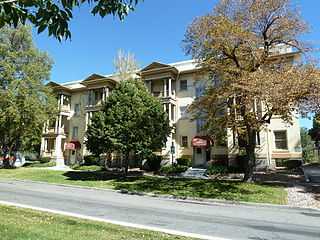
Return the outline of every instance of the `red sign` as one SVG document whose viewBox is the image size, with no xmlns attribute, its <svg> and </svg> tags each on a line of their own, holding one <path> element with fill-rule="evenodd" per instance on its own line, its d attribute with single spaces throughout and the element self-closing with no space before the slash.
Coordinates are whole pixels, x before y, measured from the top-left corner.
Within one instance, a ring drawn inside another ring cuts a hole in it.
<svg viewBox="0 0 320 240">
<path fill-rule="evenodd" d="M 79 141 L 70 141 L 72 142 L 68 142 L 66 145 L 66 149 L 81 149 L 81 145 Z"/>
<path fill-rule="evenodd" d="M 212 144 L 212 143 L 211 139 L 202 137 L 194 137 L 192 140 L 192 146 L 211 146 Z"/>
</svg>

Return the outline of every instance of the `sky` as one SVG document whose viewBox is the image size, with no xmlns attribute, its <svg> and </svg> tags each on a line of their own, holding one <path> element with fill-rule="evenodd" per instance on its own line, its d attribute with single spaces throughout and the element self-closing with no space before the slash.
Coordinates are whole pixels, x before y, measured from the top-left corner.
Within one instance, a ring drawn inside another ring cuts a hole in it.
<svg viewBox="0 0 320 240">
<path fill-rule="evenodd" d="M 109 16 L 102 19 L 98 16 L 93 16 L 90 12 L 90 5 L 85 5 L 80 8 L 75 8 L 73 13 L 74 17 L 69 26 L 72 34 L 72 39 L 60 42 L 52 37 L 48 37 L 45 31 L 39 35 L 34 31 L 34 39 L 37 47 L 42 51 L 46 51 L 53 57 L 55 62 L 51 74 L 51 81 L 60 83 L 80 80 L 84 79 L 94 73 L 105 75 L 114 73 L 113 58 L 119 49 L 129 51 L 135 55 L 135 59 L 141 61 L 141 66 L 143 67 L 154 61 L 166 63 L 171 63 L 187 60 L 191 57 L 186 55 L 181 45 L 188 24 L 191 23 L 196 16 L 202 16 L 211 11 L 219 0 L 144 0 L 137 5 L 134 12 L 132 12 L 121 22 L 117 17 Z M 294 0 L 298 6 L 301 6 L 301 10 L 303 17 L 312 27 L 311 33 L 305 38 L 314 41 L 316 47 L 320 49 L 320 19 L 319 14 L 320 4 L 320 0 Z M 312 127 L 311 121 L 306 119 L 301 119 L 301 126 L 309 128 Z M 320 54 L 314 54 L 319 59 Z"/>
</svg>

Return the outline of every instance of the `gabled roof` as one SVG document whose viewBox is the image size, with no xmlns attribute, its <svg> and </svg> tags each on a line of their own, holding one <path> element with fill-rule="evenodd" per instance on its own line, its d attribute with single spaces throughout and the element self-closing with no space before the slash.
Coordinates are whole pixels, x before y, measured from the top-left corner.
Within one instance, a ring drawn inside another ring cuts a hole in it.
<svg viewBox="0 0 320 240">
<path fill-rule="evenodd" d="M 146 71 L 159 69 L 168 68 L 172 68 L 172 66 L 158 62 L 152 62 L 152 63 L 146 66 L 145 68 L 141 69 L 141 72 Z"/>
<path fill-rule="evenodd" d="M 86 82 L 92 80 L 105 78 L 105 76 L 98 74 L 94 73 L 88 77 L 81 82 Z"/>
<path fill-rule="evenodd" d="M 48 83 L 47 82 L 47 86 L 49 86 L 53 88 L 58 89 L 70 91 L 70 88 L 64 86 L 55 82 L 51 81 Z"/>
</svg>

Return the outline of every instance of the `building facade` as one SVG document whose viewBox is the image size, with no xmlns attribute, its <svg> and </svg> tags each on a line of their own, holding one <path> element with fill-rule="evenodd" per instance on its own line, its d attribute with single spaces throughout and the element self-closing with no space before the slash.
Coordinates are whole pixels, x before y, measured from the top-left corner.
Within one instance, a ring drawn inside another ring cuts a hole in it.
<svg viewBox="0 0 320 240">
<path fill-rule="evenodd" d="M 172 132 L 168 138 L 167 144 L 162 148 L 162 156 L 169 162 L 179 157 L 191 157 L 193 166 L 207 166 L 213 163 L 229 165 L 236 165 L 235 156 L 239 154 L 239 142 L 235 133 L 228 131 L 226 143 L 220 144 L 206 137 L 201 128 L 202 120 L 190 121 L 191 117 L 187 110 L 189 106 L 201 92 L 201 88 L 194 84 L 194 76 L 196 68 L 192 60 L 170 64 L 154 62 L 139 71 L 138 75 L 143 79 L 151 94 L 160 98 L 164 109 L 168 115 Z M 84 80 L 60 84 L 52 82 L 49 83 L 56 95 L 59 107 L 59 111 L 55 120 L 46 125 L 42 139 L 41 151 L 42 155 L 52 157 L 59 164 L 71 164 L 81 161 L 85 155 L 89 154 L 84 145 L 86 129 L 94 112 L 99 110 L 102 102 L 106 99 L 117 84 L 110 75 L 105 76 L 97 74 L 93 74 Z M 273 117 L 269 126 L 258 134 L 256 151 L 258 168 L 265 169 L 280 166 L 283 159 L 301 159 L 302 155 L 301 147 L 299 119 L 297 114 L 293 121 L 293 125 L 287 125 L 279 118 Z M 296 54 L 286 53 L 289 60 L 294 61 Z"/>
</svg>

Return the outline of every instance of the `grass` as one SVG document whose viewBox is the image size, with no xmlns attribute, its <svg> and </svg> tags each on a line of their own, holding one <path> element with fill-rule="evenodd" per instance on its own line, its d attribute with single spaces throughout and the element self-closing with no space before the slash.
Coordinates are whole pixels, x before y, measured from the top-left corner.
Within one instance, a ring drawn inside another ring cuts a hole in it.
<svg viewBox="0 0 320 240">
<path fill-rule="evenodd" d="M 100 170 L 101 168 L 101 166 L 95 165 L 85 165 L 85 163 L 77 163 L 75 164 L 74 164 L 70 166 L 69 167 L 75 170 L 89 171 L 93 171 Z"/>
<path fill-rule="evenodd" d="M 20 208 L 3 206 L 0 205 L 0 239 L 3 240 L 53 240 L 102 240 L 107 239 L 109 240 L 128 239 L 191 239 L 192 238 L 181 237 L 170 235 L 163 233 L 126 227 L 110 224 L 98 222 L 54 214 L 43 212 Z"/>
<path fill-rule="evenodd" d="M 240 201 L 261 203 L 282 204 L 286 204 L 286 194 L 283 185 L 270 183 L 248 183 L 237 181 L 228 181 L 208 179 L 165 178 L 161 178 L 140 176 L 132 176 L 114 175 L 109 173 L 97 172 L 77 172 L 54 171 L 38 169 L 26 169 L 20 168 L 18 169 L 0 169 L 0 177 L 22 179 L 46 182 L 85 186 L 139 192 L 176 195 L 177 196 L 183 196 L 207 198 L 220 199 L 235 201 Z"/>
</svg>

